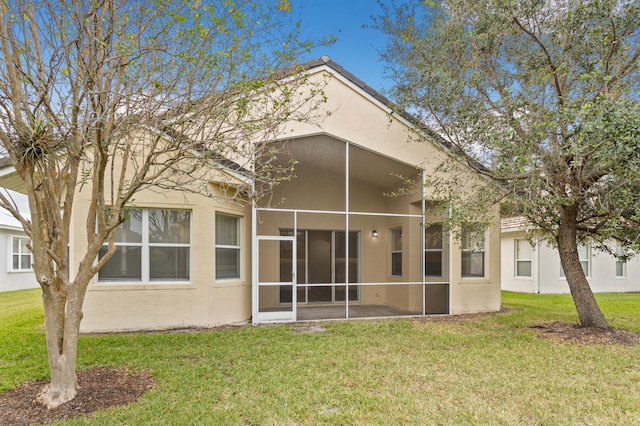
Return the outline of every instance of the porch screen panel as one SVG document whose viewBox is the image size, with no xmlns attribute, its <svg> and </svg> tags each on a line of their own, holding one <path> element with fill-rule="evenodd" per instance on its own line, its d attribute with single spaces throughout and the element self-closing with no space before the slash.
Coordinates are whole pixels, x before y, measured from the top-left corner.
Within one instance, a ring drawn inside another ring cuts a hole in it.
<svg viewBox="0 0 640 426">
<path fill-rule="evenodd" d="M 286 282 L 293 281 L 292 276 L 292 265 L 293 243 L 290 241 L 281 241 L 279 245 L 280 269 L 280 282 Z M 306 283 L 305 264 L 306 233 L 303 231 L 297 231 L 297 241 L 296 260 L 297 268 L 296 283 L 301 284 Z M 280 303 L 292 303 L 292 286 L 279 286 L 280 298 Z M 302 300 L 305 296 L 305 291 L 304 287 L 298 287 L 297 292 L 297 299 Z M 280 236 L 293 236 L 294 232 L 291 230 L 280 230 Z"/>
<path fill-rule="evenodd" d="M 349 318 L 355 318 L 409 316 L 422 315 L 422 284 L 377 284 L 375 285 L 363 285 L 361 289 L 361 302 L 358 304 L 349 305 Z"/>
<path fill-rule="evenodd" d="M 339 231 L 335 233 L 335 283 L 346 283 L 346 264 L 348 258 L 349 272 L 349 301 L 358 301 L 358 287 L 356 284 L 358 281 L 358 267 L 359 237 L 360 233 L 355 231 L 349 232 L 349 257 L 346 256 L 346 247 L 345 232 Z M 346 286 L 335 286 L 335 297 L 336 301 L 345 301 L 345 296 Z"/>
<path fill-rule="evenodd" d="M 258 243 L 259 256 L 258 275 L 259 286 L 258 293 L 259 312 L 272 312 L 291 309 L 291 285 L 280 285 L 277 283 L 286 282 L 290 282 L 291 276 L 292 252 L 283 246 L 284 241 L 266 240 L 259 240 Z M 283 291 L 288 292 L 289 302 L 288 306 L 280 302 L 280 296 Z M 289 269 L 288 273 L 281 270 L 288 267 Z"/>
<path fill-rule="evenodd" d="M 293 159 L 296 163 L 295 170 L 295 178 L 280 183 L 270 195 L 271 199 L 279 201 L 278 208 L 287 209 L 331 211 L 344 211 L 346 207 L 345 199 L 346 187 L 345 143 L 326 135 L 319 135 L 293 140 L 283 144 L 280 156 L 282 164 Z"/>
<path fill-rule="evenodd" d="M 329 231 L 309 231 L 308 252 L 308 264 L 309 284 L 331 284 L 332 280 L 332 267 L 331 262 L 332 240 L 332 233 Z M 331 295 L 332 289 L 330 285 L 324 285 L 320 286 L 310 286 L 308 290 L 308 303 L 321 302 L 332 302 L 332 297 Z"/>
<path fill-rule="evenodd" d="M 420 210 L 409 204 L 421 199 L 422 188 L 421 184 L 422 180 L 419 170 L 412 166 L 353 144 L 349 144 L 349 212 L 385 213 L 402 214 L 413 213 L 420 214 Z M 394 195 L 405 194 L 401 199 Z"/>
</svg>

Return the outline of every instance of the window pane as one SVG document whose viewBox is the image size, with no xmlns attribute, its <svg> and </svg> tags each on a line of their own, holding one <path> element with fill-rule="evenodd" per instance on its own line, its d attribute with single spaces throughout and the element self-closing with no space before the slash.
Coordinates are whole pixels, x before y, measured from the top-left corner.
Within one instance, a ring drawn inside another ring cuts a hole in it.
<svg viewBox="0 0 640 426">
<path fill-rule="evenodd" d="M 216 214 L 216 245 L 228 245 L 237 246 L 239 245 L 238 230 L 238 224 L 239 218 L 237 217 L 221 214 Z"/>
<path fill-rule="evenodd" d="M 314 287 L 308 287 L 308 303 L 331 302 L 332 300 L 332 286 L 318 286 Z"/>
<path fill-rule="evenodd" d="M 622 261 L 616 261 L 616 276 L 619 277 L 623 277 L 624 275 L 624 262 Z"/>
<path fill-rule="evenodd" d="M 402 253 L 392 253 L 391 256 L 392 263 L 391 268 L 392 266 L 392 272 L 391 270 L 392 275 L 398 275 L 398 276 L 402 275 Z"/>
<path fill-rule="evenodd" d="M 20 259 L 19 255 L 13 255 L 13 270 L 18 270 L 19 268 L 19 259 Z"/>
<path fill-rule="evenodd" d="M 520 240 L 516 240 L 517 248 L 517 259 L 520 260 L 531 260 L 532 249 L 531 245 L 527 240 L 521 239 Z"/>
<path fill-rule="evenodd" d="M 476 252 L 466 251 L 462 253 L 462 277 L 484 277 L 484 252 Z"/>
<path fill-rule="evenodd" d="M 186 210 L 168 210 L 150 209 L 148 214 L 149 226 L 149 243 L 185 244 L 189 244 L 190 240 L 190 212 Z"/>
<path fill-rule="evenodd" d="M 462 231 L 462 248 L 465 249 L 480 251 L 483 251 L 485 247 L 484 236 L 484 232 L 476 230 L 471 227 L 467 226 Z"/>
<path fill-rule="evenodd" d="M 531 261 L 518 261 L 517 264 L 517 273 L 516 275 L 520 277 L 530 277 L 531 275 Z"/>
<path fill-rule="evenodd" d="M 281 285 L 283 286 L 279 286 L 279 297 L 280 303 L 292 303 L 292 286 L 290 285 Z"/>
<path fill-rule="evenodd" d="M 27 254 L 28 255 L 24 255 L 24 254 L 20 256 L 21 260 L 20 270 L 21 269 L 30 269 L 31 267 L 31 256 Z"/>
<path fill-rule="evenodd" d="M 442 251 L 432 251 L 428 252 L 425 252 L 425 276 L 430 277 L 442 277 Z"/>
<path fill-rule="evenodd" d="M 433 224 L 425 229 L 425 249 L 442 249 L 442 245 L 443 241 L 442 236 L 442 224 Z"/>
<path fill-rule="evenodd" d="M 581 260 L 581 266 L 583 271 L 585 275 L 585 276 L 589 276 L 589 264 L 588 260 L 584 261 Z"/>
<path fill-rule="evenodd" d="M 99 281 L 141 281 L 141 247 L 117 247 L 116 252 L 102 268 L 99 273 Z M 107 246 L 101 248 L 99 256 L 101 258 L 107 253 Z"/>
<path fill-rule="evenodd" d="M 22 254 L 26 254 L 30 253 L 30 251 L 28 247 L 27 248 L 29 241 L 28 239 L 19 239 L 20 245 L 20 253 Z"/>
<path fill-rule="evenodd" d="M 577 248 L 578 248 L 578 252 L 580 260 L 583 261 L 584 259 L 584 261 L 588 260 L 588 254 L 589 250 L 588 249 L 588 245 L 583 244 L 579 244 Z"/>
<path fill-rule="evenodd" d="M 181 280 L 189 280 L 189 247 L 150 247 L 149 251 L 150 259 L 150 280 L 174 279 Z"/>
<path fill-rule="evenodd" d="M 395 229 L 391 231 L 392 243 L 392 250 L 394 251 L 398 251 L 402 250 L 402 230 L 400 229 Z"/>
<path fill-rule="evenodd" d="M 308 273 L 309 283 L 314 283 L 323 284 L 332 282 L 332 263 L 331 259 L 332 243 L 332 235 L 331 231 L 308 231 Z"/>
<path fill-rule="evenodd" d="M 13 238 L 12 244 L 13 248 L 13 254 L 18 254 L 19 252 L 20 243 L 20 239 L 18 238 Z"/>
<path fill-rule="evenodd" d="M 240 249 L 222 248 L 216 248 L 216 279 L 233 278 L 240 278 L 240 273 L 239 269 L 240 261 Z"/>
<path fill-rule="evenodd" d="M 345 233 L 341 231 L 335 231 L 335 245 L 334 249 L 335 255 L 334 259 L 335 265 L 334 282 L 339 283 L 345 283 L 346 262 L 345 257 L 346 242 L 345 241 Z M 358 240 L 359 232 L 350 232 L 349 235 L 349 273 L 349 282 L 353 283 L 357 282 L 358 270 Z"/>
<path fill-rule="evenodd" d="M 138 209 L 129 209 L 127 220 L 118 226 L 115 231 L 115 241 L 121 243 L 125 243 L 129 242 L 134 243 L 142 243 L 142 210 Z"/>
</svg>

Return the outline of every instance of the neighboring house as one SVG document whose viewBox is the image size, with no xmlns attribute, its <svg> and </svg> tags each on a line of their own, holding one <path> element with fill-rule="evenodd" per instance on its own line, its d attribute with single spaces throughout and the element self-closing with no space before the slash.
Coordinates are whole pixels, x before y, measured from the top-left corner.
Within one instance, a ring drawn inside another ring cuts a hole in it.
<svg viewBox="0 0 640 426">
<path fill-rule="evenodd" d="M 0 292 L 24 289 L 35 288 L 39 287 L 32 268 L 32 256 L 28 247 L 29 239 L 25 233 L 19 221 L 14 218 L 10 213 L 3 209 L 0 209 Z M 24 215 L 28 218 L 28 213 Z"/>
<path fill-rule="evenodd" d="M 272 198 L 279 202 L 271 207 L 228 203 L 198 195 L 155 190 L 138 193 L 128 220 L 118 229 L 116 240 L 118 250 L 87 289 L 82 326 L 83 332 L 209 326 L 251 320 L 255 323 L 325 319 L 427 315 L 496 311 L 500 309 L 500 237 L 498 221 L 482 233 L 465 230 L 461 245 L 444 233 L 437 223 L 425 231 L 422 224 L 437 218 L 422 185 L 422 173 L 430 173 L 440 161 L 451 154 L 438 142 L 410 142 L 412 123 L 392 113 L 387 99 L 325 57 L 305 65 L 312 81 L 330 77 L 325 88 L 327 116 L 320 124 L 290 123 L 275 144 L 283 144 L 297 162 L 295 178 L 278 186 Z M 72 272 L 81 255 L 85 224 L 80 220 L 72 222 L 70 249 Z M 386 196 L 404 186 L 407 178 L 414 178 L 417 189 L 395 197 Z M 74 208 L 84 212 L 88 203 L 85 193 L 79 191 Z M 469 186 L 478 178 L 460 162 L 460 170 L 469 174 Z"/>
<path fill-rule="evenodd" d="M 569 288 L 561 266 L 558 251 L 547 243 L 542 241 L 533 241 L 533 245 L 526 239 L 527 223 L 523 218 L 509 218 L 501 220 L 502 289 L 519 292 L 534 293 L 569 293 Z M 578 248 L 581 263 L 593 292 L 640 292 L 640 257 L 637 256 L 626 262 L 619 260 L 607 253 L 596 250 L 589 244 L 581 244 Z"/>
</svg>

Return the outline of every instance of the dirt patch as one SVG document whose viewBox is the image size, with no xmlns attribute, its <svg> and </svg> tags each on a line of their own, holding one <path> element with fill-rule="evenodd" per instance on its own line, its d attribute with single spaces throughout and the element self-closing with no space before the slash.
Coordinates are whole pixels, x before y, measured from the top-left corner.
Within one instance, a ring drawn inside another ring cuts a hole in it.
<svg viewBox="0 0 640 426">
<path fill-rule="evenodd" d="M 0 426 L 15 426 L 40 424 L 47 425 L 64 419 L 88 414 L 100 409 L 130 404 L 138 399 L 147 391 L 155 387 L 155 381 L 146 369 L 136 374 L 130 374 L 121 370 L 110 368 L 95 368 L 78 372 L 78 392 L 76 398 L 54 409 L 49 410 L 35 400 L 47 382 L 43 381 L 25 383 L 11 391 L 0 394 Z"/>
<path fill-rule="evenodd" d="M 631 346 L 640 345 L 640 334 L 631 331 L 615 329 L 606 330 L 581 326 L 574 323 L 558 322 L 539 324 L 529 327 L 537 331 L 539 337 L 543 338 L 547 338 L 564 342 L 583 344 L 610 345 L 616 345 Z"/>
</svg>

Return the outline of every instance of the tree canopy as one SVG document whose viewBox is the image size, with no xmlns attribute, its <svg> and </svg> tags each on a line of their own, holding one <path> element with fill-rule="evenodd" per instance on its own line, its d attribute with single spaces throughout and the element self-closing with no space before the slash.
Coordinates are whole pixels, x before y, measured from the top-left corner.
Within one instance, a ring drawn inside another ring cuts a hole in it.
<svg viewBox="0 0 640 426">
<path fill-rule="evenodd" d="M 75 366 L 78 334 L 84 296 L 90 280 L 116 251 L 113 230 L 125 220 L 136 193 L 151 188 L 183 190 L 216 197 L 210 183 L 214 174 L 222 168 L 233 169 L 247 183 L 240 198 L 260 198 L 254 191 L 267 188 L 290 175 L 290 165 L 281 166 L 269 161 L 273 154 L 266 143 L 287 120 L 306 120 L 315 113 L 313 104 L 322 100 L 322 87 L 313 87 L 296 67 L 299 56 L 314 44 L 299 37 L 300 26 L 292 17 L 288 0 L 161 1 L 99 0 L 13 0 L 0 3 L 0 154 L 10 160 L 30 201 L 31 220 L 20 215 L 11 199 L 0 192 L 0 204 L 20 220 L 31 240 L 35 275 L 42 288 L 51 383 L 41 400 L 51 408 L 74 397 L 76 383 Z M 68 250 L 71 219 L 86 224 L 86 251 L 76 264 L 70 266 Z M 81 190 L 89 206 L 80 210 L 73 207 Z M 106 240 L 109 250 L 97 259 Z M 239 196 L 237 192 L 217 196 Z"/>
<path fill-rule="evenodd" d="M 582 325 L 609 327 L 594 299 L 578 260 L 577 243 L 589 239 L 597 248 L 615 253 L 614 241 L 622 242 L 627 256 L 640 248 L 640 82 L 638 68 L 640 53 L 640 4 L 632 1 L 576 0 L 492 0 L 480 2 L 469 0 L 413 1 L 385 7 L 386 14 L 375 19 L 375 26 L 390 36 L 388 46 L 382 56 L 396 82 L 393 94 L 398 103 L 415 114 L 452 148 L 455 153 L 478 172 L 498 181 L 508 197 L 511 214 L 524 215 L 538 234 L 559 248 L 560 258 Z M 499 200 L 498 191 L 479 191 L 469 204 L 456 194 L 457 187 L 433 179 L 430 183 L 462 218 L 470 210 Z"/>
</svg>

